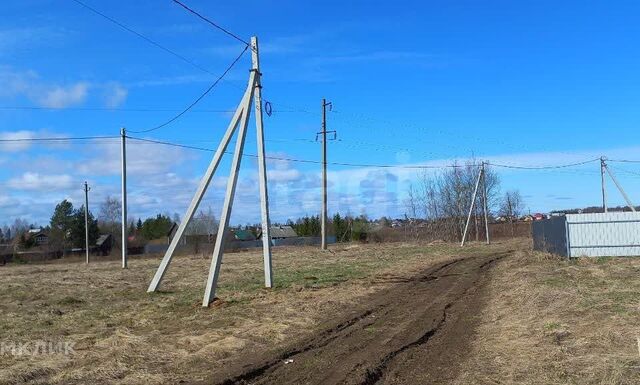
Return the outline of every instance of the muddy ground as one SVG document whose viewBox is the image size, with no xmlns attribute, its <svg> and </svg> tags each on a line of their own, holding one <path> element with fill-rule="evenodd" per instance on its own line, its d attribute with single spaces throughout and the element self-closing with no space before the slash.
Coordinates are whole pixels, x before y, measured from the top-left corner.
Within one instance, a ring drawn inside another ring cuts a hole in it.
<svg viewBox="0 0 640 385">
<path fill-rule="evenodd" d="M 380 283 L 395 283 L 389 288 L 377 292 L 342 314 L 327 314 L 327 321 L 315 332 L 311 332 L 309 337 L 272 351 L 246 352 L 202 383 L 213 384 L 414 384 L 448 384 L 457 377 L 460 364 L 465 360 L 477 321 L 477 316 L 485 301 L 485 288 L 489 270 L 509 253 L 477 257 L 457 258 L 427 269 L 410 278 L 388 275 L 378 277 Z"/>
</svg>

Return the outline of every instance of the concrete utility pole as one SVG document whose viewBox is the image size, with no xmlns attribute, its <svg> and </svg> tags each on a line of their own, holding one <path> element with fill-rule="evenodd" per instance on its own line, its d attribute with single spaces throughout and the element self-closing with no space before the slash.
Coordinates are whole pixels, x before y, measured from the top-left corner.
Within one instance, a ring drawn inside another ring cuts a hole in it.
<svg viewBox="0 0 640 385">
<path fill-rule="evenodd" d="M 84 182 L 85 202 L 84 212 L 85 214 L 85 238 L 86 258 L 86 262 L 88 265 L 89 261 L 89 234 L 88 213 L 88 193 L 90 189 L 88 185 L 87 181 Z"/>
<path fill-rule="evenodd" d="M 128 264 L 127 257 L 127 201 L 126 178 L 126 131 L 124 127 L 121 130 L 121 203 L 122 239 L 121 243 L 122 253 L 122 268 L 126 269 Z"/>
<path fill-rule="evenodd" d="M 266 166 L 262 106 L 261 88 L 262 90 L 259 56 L 258 40 L 255 36 L 251 38 L 252 58 L 252 71 L 256 73 L 254 97 L 257 143 L 257 147 L 261 211 L 262 240 L 263 246 L 263 256 L 265 283 L 265 287 L 271 288 L 273 284 L 271 243 L 269 206 L 268 201 L 267 176 Z"/>
<path fill-rule="evenodd" d="M 322 201 L 321 224 L 321 250 L 327 250 L 327 219 L 328 213 L 327 190 L 327 140 L 326 133 L 334 133 L 334 140 L 336 131 L 326 131 L 326 111 L 327 107 L 332 108 L 332 103 L 323 98 L 322 101 L 322 131 L 316 135 L 322 135 Z"/>
<path fill-rule="evenodd" d="M 483 195 L 484 216 L 485 226 L 486 240 L 486 244 L 490 244 L 489 230 L 488 221 L 488 193 L 486 181 L 486 172 L 485 167 L 486 163 L 482 161 L 482 167 L 481 171 L 482 173 Z"/>
<path fill-rule="evenodd" d="M 608 210 L 606 200 L 606 194 L 605 175 L 605 171 L 606 165 L 604 156 L 600 158 L 601 172 L 601 182 L 602 196 L 602 200 L 603 212 L 608 212 Z"/>
<path fill-rule="evenodd" d="M 270 223 L 269 217 L 263 122 L 262 117 L 261 88 L 259 65 L 258 42 L 257 38 L 252 37 L 251 41 L 252 59 L 252 68 L 250 72 L 249 81 L 245 92 L 217 149 L 205 174 L 201 180 L 197 190 L 149 286 L 147 292 L 155 292 L 158 288 L 171 261 L 175 250 L 185 230 L 192 219 L 208 187 L 235 132 L 238 131 L 230 173 L 227 183 L 226 192 L 221 215 L 202 305 L 206 308 L 214 299 L 224 250 L 225 240 L 227 235 L 241 161 L 253 99 L 255 103 L 258 146 L 258 162 L 261 204 L 262 224 L 263 250 L 265 273 L 265 287 L 272 287 Z"/>
</svg>

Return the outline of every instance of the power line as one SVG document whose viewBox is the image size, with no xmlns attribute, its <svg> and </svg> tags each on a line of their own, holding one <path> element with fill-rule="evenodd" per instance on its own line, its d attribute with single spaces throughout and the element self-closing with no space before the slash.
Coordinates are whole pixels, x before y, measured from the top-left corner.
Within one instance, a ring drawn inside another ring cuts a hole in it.
<svg viewBox="0 0 640 385">
<path fill-rule="evenodd" d="M 179 118 L 187 112 L 204 98 L 208 93 L 212 91 L 215 86 L 220 82 L 235 65 L 241 58 L 247 50 L 249 46 L 246 46 L 238 56 L 234 60 L 216 80 L 210 85 L 208 89 L 203 92 L 200 96 L 182 111 L 165 122 L 161 124 L 151 128 L 143 130 L 130 130 L 130 132 L 137 133 L 145 133 L 157 130 L 170 124 Z"/>
<path fill-rule="evenodd" d="M 640 163 L 640 160 L 629 160 L 623 159 L 625 160 L 620 160 L 606 159 L 607 162 L 611 162 L 628 163 Z"/>
<path fill-rule="evenodd" d="M 500 164 L 489 162 L 485 163 L 488 165 L 498 167 L 516 169 L 540 170 L 549 169 L 564 168 L 578 166 L 594 162 L 600 160 L 600 158 L 596 158 L 594 159 L 588 160 L 580 162 L 569 164 L 558 165 L 548 166 L 520 166 L 512 165 Z"/>
<path fill-rule="evenodd" d="M 327 162 L 327 164 L 335 165 L 339 166 L 360 167 L 385 168 L 421 169 L 433 169 L 456 168 L 460 168 L 467 167 L 464 165 L 448 165 L 438 166 L 414 165 L 416 166 L 402 165 L 374 164 L 364 164 L 340 162 Z M 127 136 L 127 138 L 140 141 L 189 149 L 211 152 L 215 152 L 216 150 L 209 148 L 187 145 L 163 141 Z M 319 164 L 323 163 L 320 161 L 314 160 L 290 158 L 281 157 L 265 156 L 266 159 L 282 161 L 287 161 L 300 163 Z M 243 153 L 243 156 L 257 158 L 258 155 Z M 227 151 L 225 154 L 233 154 Z"/>
<path fill-rule="evenodd" d="M 177 4 L 186 10 L 219 30 L 237 40 L 243 43 L 247 46 L 250 46 L 250 44 L 235 34 L 217 24 L 189 7 L 183 3 L 177 0 L 172 1 Z"/>
<path fill-rule="evenodd" d="M 141 38 L 151 44 L 178 58 L 183 61 L 200 70 L 207 73 L 215 76 L 215 74 L 182 55 L 170 49 L 134 30 L 125 25 L 113 18 L 105 14 L 83 2 L 79 0 L 72 0 L 75 2 L 85 8 L 102 17 L 123 29 Z"/>
<path fill-rule="evenodd" d="M 90 140 L 113 139 L 118 139 L 120 136 L 86 136 L 84 137 L 51 137 L 29 138 L 24 138 L 4 139 L 0 139 L 0 142 L 6 143 L 7 142 L 32 142 L 41 141 L 45 142 L 50 141 L 54 142 L 59 141 L 65 141 L 86 140 Z"/>
<path fill-rule="evenodd" d="M 89 111 L 122 112 L 178 112 L 182 111 L 181 109 L 161 108 L 147 108 L 143 107 L 139 108 L 121 108 L 99 107 L 66 107 L 62 108 L 58 107 L 28 106 L 0 106 L 0 110 L 14 110 L 57 111 Z M 190 112 L 213 113 L 232 113 L 236 110 L 214 109 L 194 109 Z M 303 113 L 304 111 L 292 110 L 273 110 L 274 113 Z"/>
</svg>

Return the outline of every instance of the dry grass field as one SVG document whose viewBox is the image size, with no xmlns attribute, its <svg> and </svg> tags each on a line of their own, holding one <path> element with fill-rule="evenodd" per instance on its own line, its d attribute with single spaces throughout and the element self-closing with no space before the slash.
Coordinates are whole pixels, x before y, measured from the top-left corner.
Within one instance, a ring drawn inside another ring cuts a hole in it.
<svg viewBox="0 0 640 385">
<path fill-rule="evenodd" d="M 469 342 L 471 357 L 464 365 L 464 371 L 455 384 L 630 384 L 640 384 L 640 258 L 617 258 L 583 259 L 568 261 L 553 256 L 524 249 L 494 267 L 488 287 L 487 307 L 478 310 L 480 322 L 474 337 Z"/>
<path fill-rule="evenodd" d="M 0 355 L 0 384 L 157 384 L 204 381 L 214 372 L 247 351 L 262 350 L 311 334 L 324 321 L 356 304 L 367 296 L 394 284 L 392 280 L 379 279 L 386 276 L 409 276 L 429 266 L 461 256 L 485 255 L 510 250 L 519 250 L 495 265 L 486 288 L 486 305 L 475 313 L 479 325 L 469 340 L 469 356 L 458 379 L 458 384 L 640 384 L 639 334 L 640 259 L 615 259 L 569 262 L 531 252 L 528 240 L 513 240 L 488 246 L 473 243 L 463 249 L 454 244 L 428 244 L 336 245 L 326 254 L 314 248 L 275 248 L 274 253 L 275 289 L 262 289 L 261 254 L 257 251 L 225 254 L 218 295 L 222 299 L 209 309 L 200 307 L 210 260 L 199 257 L 177 257 L 168 271 L 160 293 L 146 294 L 147 286 L 160 260 L 156 259 L 133 259 L 128 270 L 121 270 L 117 261 L 90 263 L 56 263 L 37 265 L 8 265 L 0 268 L 0 342 L 63 341 L 74 342 L 74 354 Z"/>
</svg>

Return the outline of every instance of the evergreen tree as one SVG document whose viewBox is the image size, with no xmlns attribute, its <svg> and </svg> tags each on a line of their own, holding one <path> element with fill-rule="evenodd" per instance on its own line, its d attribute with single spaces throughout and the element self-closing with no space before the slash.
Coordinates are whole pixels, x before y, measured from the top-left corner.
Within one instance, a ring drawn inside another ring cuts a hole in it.
<svg viewBox="0 0 640 385">
<path fill-rule="evenodd" d="M 69 243 L 71 247 L 78 248 L 85 248 L 85 222 L 84 205 L 74 211 L 69 230 Z M 89 243 L 90 247 L 94 245 L 99 237 L 99 230 L 97 221 L 89 210 L 88 217 Z"/>
<path fill-rule="evenodd" d="M 54 246 L 63 249 L 69 246 L 70 232 L 74 217 L 74 211 L 72 203 L 65 199 L 65 200 L 56 205 L 55 209 L 50 221 L 50 226 L 51 230 L 50 237 L 50 244 Z"/>
<path fill-rule="evenodd" d="M 163 237 L 167 237 L 166 236 L 173 223 L 170 217 L 167 215 L 158 214 L 155 218 L 147 218 L 142 224 L 141 232 L 143 237 L 149 240 Z"/>
<path fill-rule="evenodd" d="M 333 226 L 337 242 L 344 242 L 350 240 L 350 235 L 348 232 L 348 224 L 346 220 L 342 218 L 340 214 L 336 213 L 333 218 Z"/>
<path fill-rule="evenodd" d="M 141 219 L 139 217 L 138 220 L 136 224 L 136 229 L 137 233 L 140 233 L 142 229 L 143 224 Z"/>
</svg>

